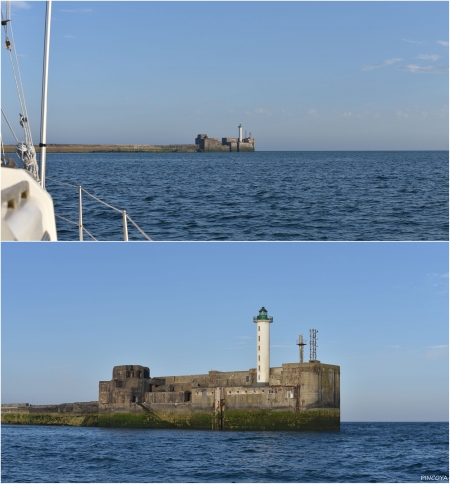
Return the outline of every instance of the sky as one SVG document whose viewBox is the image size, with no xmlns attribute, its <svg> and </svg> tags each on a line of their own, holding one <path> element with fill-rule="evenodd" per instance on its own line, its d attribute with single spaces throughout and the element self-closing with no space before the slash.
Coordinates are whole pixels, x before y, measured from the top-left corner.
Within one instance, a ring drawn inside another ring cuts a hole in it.
<svg viewBox="0 0 450 484">
<path fill-rule="evenodd" d="M 256 150 L 448 150 L 448 107 L 449 15 L 447 2 L 119 2 L 68 2 L 54 1 L 52 14 L 48 106 L 48 143 L 104 143 L 159 144 L 192 143 L 199 132 L 215 138 L 237 137 L 239 124 L 256 139 Z M 12 8 L 12 21 L 34 142 L 39 143 L 40 109 L 45 3 L 15 1 Z M 16 132 L 20 132 L 18 102 L 8 57 L 2 49 L 2 105 Z M 13 143 L 12 136 L 3 123 L 2 134 L 6 143 Z"/>
<path fill-rule="evenodd" d="M 341 421 L 448 421 L 449 402 L 448 345 L 448 243 L 162 243 L 45 244 L 2 243 L 2 403 L 50 404 L 98 400 L 98 381 L 111 379 L 113 366 L 129 364 L 148 366 L 152 377 L 206 373 L 211 370 L 228 371 L 247 370 L 256 366 L 256 332 L 253 318 L 264 305 L 273 319 L 271 326 L 271 367 L 298 361 L 297 336 L 302 333 L 309 342 L 309 329 L 318 329 L 317 358 L 322 362 L 341 366 Z M 309 345 L 304 350 L 309 357 Z"/>
</svg>

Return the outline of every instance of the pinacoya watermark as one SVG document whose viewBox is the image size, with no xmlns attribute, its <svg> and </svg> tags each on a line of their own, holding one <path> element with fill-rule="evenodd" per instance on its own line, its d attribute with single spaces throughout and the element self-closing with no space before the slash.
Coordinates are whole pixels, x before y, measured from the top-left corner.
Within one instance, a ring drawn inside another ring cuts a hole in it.
<svg viewBox="0 0 450 484">
<path fill-rule="evenodd" d="M 426 476 L 421 476 L 421 481 L 448 481 L 448 476 L 444 475 L 424 475 Z"/>
</svg>

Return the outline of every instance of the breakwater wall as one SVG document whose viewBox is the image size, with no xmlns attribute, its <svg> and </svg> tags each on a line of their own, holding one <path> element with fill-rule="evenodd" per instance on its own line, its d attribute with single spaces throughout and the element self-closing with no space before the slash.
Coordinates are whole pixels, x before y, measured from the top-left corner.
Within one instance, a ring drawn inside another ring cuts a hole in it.
<svg viewBox="0 0 450 484">
<path fill-rule="evenodd" d="M 5 412 L 2 406 L 2 413 L 1 420 L 2 424 L 27 425 L 44 425 L 123 428 L 182 429 L 243 431 L 247 430 L 256 431 L 296 431 L 319 430 L 340 430 L 340 409 L 323 408 L 302 412 L 260 410 L 240 410 L 200 411 L 193 409 L 190 404 L 147 404 L 137 405 L 133 412 L 106 412 L 100 413 L 92 412 L 80 413 L 80 406 L 75 410 L 69 411 L 71 404 L 56 405 L 42 406 L 36 412 L 32 405 L 28 409 L 20 408 L 8 408 Z M 90 410 L 92 401 L 84 406 L 84 410 Z"/>
<path fill-rule="evenodd" d="M 224 430 L 338 430 L 340 426 L 340 368 L 336 365 L 323 364 L 318 359 L 303 363 L 287 363 L 270 369 L 267 382 L 259 383 L 256 368 L 245 371 L 221 372 L 213 370 L 206 374 L 175 376 L 151 377 L 149 368 L 141 365 L 125 365 L 113 367 L 112 380 L 99 382 L 99 401 L 54 405 L 40 405 L 18 404 L 2 405 L 2 423 L 20 424 L 68 425 L 115 427 L 166 428 Z"/>
<path fill-rule="evenodd" d="M 176 152 L 198 152 L 199 150 L 198 146 L 194 144 L 153 145 L 129 145 L 119 144 L 115 145 L 99 144 L 47 144 L 47 153 L 98 153 L 121 152 L 146 152 L 153 153 Z M 15 153 L 16 149 L 15 145 L 4 145 L 5 152 L 11 153 Z M 39 146 L 35 147 L 37 153 L 41 152 Z"/>
<path fill-rule="evenodd" d="M 152 407 L 147 412 L 139 413 L 123 413 L 99 414 L 98 425 L 102 427 L 127 427 L 148 428 L 214 430 L 245 431 L 285 431 L 340 430 L 340 411 L 336 409 L 317 409 L 305 412 L 272 411 L 264 410 L 226 410 L 222 412 L 209 412 L 193 411 L 189 409 L 179 412 L 180 409 L 158 408 Z"/>
<path fill-rule="evenodd" d="M 2 404 L 1 409 L 1 422 L 5 424 L 34 425 L 54 425 L 77 426 L 98 426 L 98 401 L 91 402 L 83 402 L 67 403 L 56 405 L 31 405 L 27 403 L 21 404 Z"/>
</svg>

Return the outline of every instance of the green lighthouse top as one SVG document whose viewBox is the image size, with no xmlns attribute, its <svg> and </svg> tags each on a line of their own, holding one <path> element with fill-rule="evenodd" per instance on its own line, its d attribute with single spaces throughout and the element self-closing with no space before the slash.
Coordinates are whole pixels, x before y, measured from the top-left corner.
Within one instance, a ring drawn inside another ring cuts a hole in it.
<svg viewBox="0 0 450 484">
<path fill-rule="evenodd" d="M 261 321 L 266 321 L 270 323 L 273 322 L 273 317 L 268 316 L 267 311 L 265 308 L 266 307 L 262 307 L 259 312 L 258 316 L 255 316 L 253 320 L 255 323 Z"/>
</svg>

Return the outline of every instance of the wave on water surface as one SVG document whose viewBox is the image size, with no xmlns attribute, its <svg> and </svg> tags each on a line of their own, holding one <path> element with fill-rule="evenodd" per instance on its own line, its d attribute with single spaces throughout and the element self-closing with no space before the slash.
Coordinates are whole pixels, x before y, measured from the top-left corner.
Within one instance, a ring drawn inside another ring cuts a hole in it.
<svg viewBox="0 0 450 484">
<path fill-rule="evenodd" d="M 448 483 L 449 472 L 448 449 L 448 423 L 341 423 L 341 431 L 311 432 L 247 432 L 85 428 L 81 427 L 2 426 L 2 482 L 421 482 L 421 476 L 441 476 Z"/>
<path fill-rule="evenodd" d="M 48 154 L 47 176 L 82 187 L 106 202 L 126 211 L 153 240 L 444 240 L 448 240 L 448 152 L 283 152 L 227 153 L 118 153 Z M 123 240 L 122 215 L 83 196 L 83 224 L 99 240 Z M 78 222 L 78 192 L 76 188 L 58 185 L 48 180 L 47 188 L 54 199 L 56 214 Z M 57 218 L 59 240 L 78 240 L 78 227 Z M 129 240 L 143 240 L 138 231 L 129 223 Z"/>
</svg>

